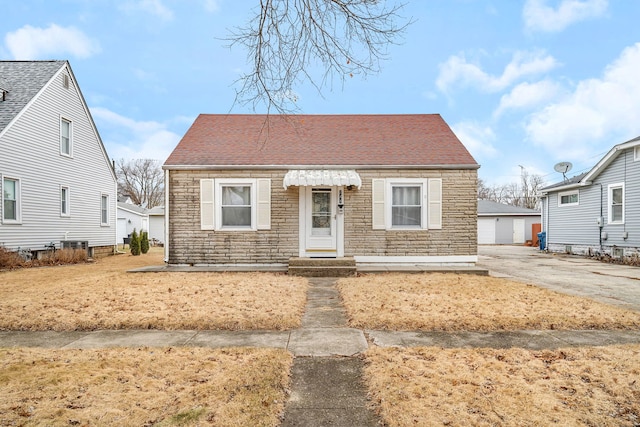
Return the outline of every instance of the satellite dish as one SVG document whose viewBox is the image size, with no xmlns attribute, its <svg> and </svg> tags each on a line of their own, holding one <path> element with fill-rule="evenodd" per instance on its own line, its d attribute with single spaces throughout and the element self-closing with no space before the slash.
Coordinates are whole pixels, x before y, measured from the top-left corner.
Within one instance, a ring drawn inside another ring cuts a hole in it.
<svg viewBox="0 0 640 427">
<path fill-rule="evenodd" d="M 569 162 L 558 162 L 554 167 L 555 171 L 563 174 L 563 177 L 566 181 L 566 176 L 565 174 L 571 170 L 573 165 Z"/>
</svg>

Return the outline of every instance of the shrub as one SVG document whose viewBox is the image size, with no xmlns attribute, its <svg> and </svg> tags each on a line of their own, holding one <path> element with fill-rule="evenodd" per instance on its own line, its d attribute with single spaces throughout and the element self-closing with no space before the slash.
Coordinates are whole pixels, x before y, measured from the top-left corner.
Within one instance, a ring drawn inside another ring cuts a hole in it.
<svg viewBox="0 0 640 427">
<path fill-rule="evenodd" d="M 136 229 L 134 229 L 131 235 L 130 240 L 130 251 L 132 255 L 136 256 L 140 255 L 141 246 L 140 245 L 140 240 L 136 231 Z"/>
<path fill-rule="evenodd" d="M 140 249 L 142 254 L 146 254 L 149 250 L 149 245 L 148 232 L 144 231 L 141 234 L 140 245 Z"/>
<path fill-rule="evenodd" d="M 4 248 L 0 247 L 0 269 L 11 269 L 25 266 L 26 262 L 17 252 L 10 251 Z"/>
</svg>

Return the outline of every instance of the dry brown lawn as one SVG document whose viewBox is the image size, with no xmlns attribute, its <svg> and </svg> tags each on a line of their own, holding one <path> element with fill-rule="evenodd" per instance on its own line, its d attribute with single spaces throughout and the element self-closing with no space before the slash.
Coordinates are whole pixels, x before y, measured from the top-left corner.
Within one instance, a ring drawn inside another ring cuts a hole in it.
<svg viewBox="0 0 640 427">
<path fill-rule="evenodd" d="M 227 426 L 279 426 L 289 383 L 288 374 L 293 357 L 283 350 L 252 349 L 150 348 L 133 349 L 76 350 L 0 349 L 0 425 L 38 425 L 59 426 L 90 425 L 113 426 L 187 426 L 204 425 Z"/>
<path fill-rule="evenodd" d="M 299 327 L 304 310 L 308 283 L 306 279 L 275 274 L 253 273 L 126 273 L 128 269 L 150 265 L 163 265 L 161 248 L 153 248 L 149 254 L 134 257 L 129 254 L 107 257 L 89 264 L 34 268 L 0 272 L 0 330 L 84 330 L 107 329 L 149 329 L 244 330 L 248 329 L 279 330 Z"/>
<path fill-rule="evenodd" d="M 373 348 L 366 353 L 365 375 L 371 397 L 389 427 L 419 426 L 544 426 L 551 425 L 574 426 L 638 426 L 640 422 L 640 345 L 589 348 L 573 348 L 550 351 L 475 349 L 413 348 L 409 349 Z"/>
<path fill-rule="evenodd" d="M 640 327 L 640 313 L 635 312 L 596 302 L 590 299 L 571 296 L 503 279 L 485 276 L 430 273 L 432 274 L 390 274 L 368 275 L 354 278 L 340 279 L 338 285 L 352 327 L 377 330 L 493 331 L 498 330 L 557 329 L 636 329 Z"/>
</svg>

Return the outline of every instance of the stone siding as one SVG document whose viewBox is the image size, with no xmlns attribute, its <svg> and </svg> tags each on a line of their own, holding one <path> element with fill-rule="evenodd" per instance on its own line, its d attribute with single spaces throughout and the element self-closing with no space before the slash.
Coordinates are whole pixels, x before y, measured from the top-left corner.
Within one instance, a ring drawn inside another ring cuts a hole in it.
<svg viewBox="0 0 640 427">
<path fill-rule="evenodd" d="M 186 171 L 172 170 L 169 174 L 169 264 L 204 264 L 287 263 L 290 257 L 297 257 L 299 253 L 299 195 L 298 186 L 283 190 L 282 182 L 287 170 L 215 171 Z M 344 191 L 345 203 L 345 231 L 344 240 L 345 256 L 464 256 L 477 254 L 477 170 L 357 170 L 362 179 L 362 188 Z M 254 231 L 217 231 L 200 229 L 200 180 L 214 178 L 271 178 L 271 229 Z M 374 178 L 395 178 L 442 178 L 442 209 L 443 227 L 438 230 L 390 231 L 372 229 L 372 216 L 371 183 Z"/>
</svg>

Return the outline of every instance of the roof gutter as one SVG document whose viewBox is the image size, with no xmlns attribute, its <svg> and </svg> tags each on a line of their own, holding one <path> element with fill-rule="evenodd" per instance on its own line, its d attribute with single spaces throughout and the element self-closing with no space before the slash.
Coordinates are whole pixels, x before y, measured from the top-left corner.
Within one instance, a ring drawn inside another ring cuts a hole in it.
<svg viewBox="0 0 640 427">
<path fill-rule="evenodd" d="M 466 164 L 454 165 L 450 164 L 444 165 L 337 165 L 334 164 L 330 165 L 163 165 L 162 170 L 245 170 L 249 169 L 254 170 L 259 170 L 306 169 L 393 169 L 422 169 L 435 170 L 439 169 L 456 170 L 462 169 L 477 170 L 481 166 L 477 164 Z"/>
</svg>

